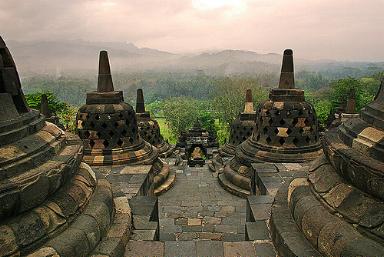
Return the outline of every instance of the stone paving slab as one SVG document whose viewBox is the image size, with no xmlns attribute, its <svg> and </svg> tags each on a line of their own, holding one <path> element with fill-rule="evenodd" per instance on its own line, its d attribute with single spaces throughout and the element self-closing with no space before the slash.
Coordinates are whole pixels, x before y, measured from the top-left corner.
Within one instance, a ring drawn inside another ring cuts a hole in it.
<svg viewBox="0 0 384 257">
<path fill-rule="evenodd" d="M 128 257 L 163 257 L 164 255 L 164 244 L 163 242 L 155 241 L 129 241 L 126 247 L 125 255 L 123 256 Z"/>
<path fill-rule="evenodd" d="M 201 240 L 205 239 L 214 240 L 219 240 L 240 241 L 245 239 L 246 203 L 246 199 L 235 196 L 227 192 L 219 185 L 217 177 L 214 173 L 210 172 L 207 165 L 203 167 L 185 167 L 185 169 L 176 173 L 176 182 L 173 188 L 159 197 L 158 202 L 159 210 L 160 238 L 173 238 L 169 233 L 175 233 L 176 240 Z"/>
</svg>

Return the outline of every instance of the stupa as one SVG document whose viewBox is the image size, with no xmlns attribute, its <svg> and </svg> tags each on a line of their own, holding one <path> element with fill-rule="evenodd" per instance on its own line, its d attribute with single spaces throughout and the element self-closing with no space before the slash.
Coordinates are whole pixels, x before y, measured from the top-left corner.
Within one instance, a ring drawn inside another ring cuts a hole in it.
<svg viewBox="0 0 384 257">
<path fill-rule="evenodd" d="M 329 122 L 329 124 L 328 128 L 333 128 L 337 127 L 347 120 L 351 118 L 355 118 L 359 117 L 359 113 L 356 112 L 356 99 L 355 90 L 351 89 L 348 95 L 347 101 L 339 106 L 338 110 L 334 114 L 333 112 L 333 117 L 328 118 Z"/>
<path fill-rule="evenodd" d="M 41 97 L 40 109 L 40 113 L 44 115 L 46 121 L 53 123 L 62 129 L 65 129 L 63 125 L 61 124 L 58 116 L 50 110 L 47 96 L 46 94 L 42 94 Z"/>
<path fill-rule="evenodd" d="M 25 100 L 17 70 L 12 57 L 2 38 L 0 36 L 0 97 L 1 101 L 0 110 L 0 256 L 88 256 L 102 252 L 110 254 L 101 244 L 108 243 L 110 238 L 107 234 L 119 212 L 115 208 L 111 187 L 107 180 L 100 178 L 100 174 L 96 173 L 86 164 L 82 162 L 83 149 L 81 140 L 76 136 L 65 132 L 52 123 L 45 122 L 45 118 L 39 111 L 28 108 Z M 121 231 L 128 231 L 128 224 L 119 224 Z M 119 242 L 127 241 L 127 237 L 118 237 L 113 240 Z"/>
<path fill-rule="evenodd" d="M 323 140 L 323 155 L 311 164 L 302 177 L 292 179 L 286 182 L 277 193 L 272 209 L 270 224 L 275 245 L 280 255 L 285 256 L 313 255 L 308 251 L 323 256 L 384 256 L 384 250 L 384 141 L 384 79 L 378 93 L 373 102 L 361 110 L 361 117 L 349 119 L 336 128 L 331 129 L 325 133 Z"/>
<path fill-rule="evenodd" d="M 255 126 L 256 117 L 256 113 L 254 109 L 252 93 L 251 89 L 247 89 L 246 94 L 244 110 L 238 117 L 231 125 L 230 130 L 230 136 L 229 140 L 223 147 L 219 149 L 220 156 L 225 157 L 231 157 L 235 155 L 235 150 L 237 145 L 241 144 L 243 142 L 252 135 L 253 130 Z"/>
<path fill-rule="evenodd" d="M 136 164 L 152 164 L 158 156 L 158 150 L 141 138 L 139 131 L 135 112 L 132 106 L 124 102 L 122 91 L 115 91 L 113 85 L 108 56 L 107 51 L 101 51 L 99 61 L 99 70 L 97 90 L 96 92 L 87 93 L 86 105 L 81 106 L 76 116 L 78 134 L 84 143 L 84 161 L 91 165 L 112 165 L 133 163 Z"/>
<path fill-rule="evenodd" d="M 143 91 L 142 89 L 137 89 L 136 111 L 136 115 L 138 123 L 138 127 L 140 135 L 145 141 L 151 144 L 156 147 L 159 151 L 160 156 L 166 157 L 172 154 L 174 148 L 165 141 L 160 132 L 160 128 L 158 122 L 154 119 L 151 118 L 150 113 L 145 110 L 145 105 Z"/>
<path fill-rule="evenodd" d="M 280 163 L 295 162 L 305 162 L 310 161 L 318 157 L 321 153 L 321 148 L 319 138 L 317 117 L 314 109 L 312 105 L 305 101 L 303 90 L 295 88 L 294 77 L 293 52 L 289 49 L 284 51 L 279 87 L 270 91 L 269 99 L 258 106 L 256 113 L 256 124 L 252 136 L 245 141 L 236 148 L 235 157 L 224 168 L 223 173 L 219 175 L 219 182 L 227 189 L 232 192 L 237 191 L 241 191 L 243 196 L 251 193 L 251 163 L 264 162 L 276 162 Z"/>
</svg>

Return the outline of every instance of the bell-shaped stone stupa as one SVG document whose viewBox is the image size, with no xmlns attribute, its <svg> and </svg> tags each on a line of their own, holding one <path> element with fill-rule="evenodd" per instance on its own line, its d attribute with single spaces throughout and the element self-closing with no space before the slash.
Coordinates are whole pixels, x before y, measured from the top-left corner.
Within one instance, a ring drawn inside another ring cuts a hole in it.
<svg viewBox="0 0 384 257">
<path fill-rule="evenodd" d="M 36 110 L 29 109 L 25 101 L 15 64 L 9 50 L 0 36 L 0 191 L 0 256 L 88 256 L 100 254 L 96 248 L 107 236 L 115 217 L 119 215 L 114 208 L 111 186 L 106 179 L 98 179 L 99 174 L 94 172 L 87 164 L 81 162 L 83 154 L 82 142 L 77 136 L 65 132 L 52 123 L 45 121 L 45 117 Z M 48 115 L 46 103 L 43 97 L 42 111 Z M 128 231 L 128 225 L 119 224 L 120 231 Z M 122 237 L 116 237 L 114 241 L 118 242 Z M 106 249 L 101 246 L 97 249 Z"/>
<path fill-rule="evenodd" d="M 144 140 L 156 147 L 159 151 L 160 156 L 166 157 L 172 154 L 174 147 L 165 142 L 160 132 L 160 128 L 158 122 L 154 119 L 151 118 L 150 113 L 145 110 L 145 105 L 143 91 L 142 89 L 137 89 L 136 111 L 136 115 L 138 123 L 138 127 L 140 135 Z"/>
<path fill-rule="evenodd" d="M 384 256 L 384 218 L 383 214 L 384 210 L 384 79 L 374 101 L 363 109 L 359 118 L 352 118 L 344 122 L 338 127 L 325 132 L 323 143 L 324 154 L 310 165 L 302 177 L 288 180 L 278 191 L 272 209 L 272 215 L 270 221 L 272 237 L 280 255 L 285 256 L 300 256 L 304 255 L 313 256 Z M 280 243 L 285 242 L 284 248 Z"/>
<path fill-rule="evenodd" d="M 252 93 L 251 89 L 247 89 L 246 94 L 245 105 L 244 110 L 238 117 L 231 125 L 230 130 L 230 136 L 229 140 L 223 147 L 219 149 L 220 155 L 223 157 L 231 157 L 235 155 L 235 148 L 244 141 L 251 136 L 256 123 L 255 124 L 256 118 L 256 113 L 254 109 Z"/>
<path fill-rule="evenodd" d="M 140 136 L 135 112 L 131 105 L 124 102 L 122 91 L 114 91 L 107 51 L 100 51 L 98 83 L 96 92 L 87 93 L 86 104 L 79 109 L 77 116 L 77 125 L 78 133 L 84 144 L 84 161 L 92 165 L 105 165 L 134 163 L 137 164 L 152 164 L 158 155 L 158 150 L 143 140 Z"/>
<path fill-rule="evenodd" d="M 293 51 L 289 49 L 284 51 L 279 87 L 271 90 L 268 100 L 258 106 L 256 113 L 256 124 L 252 136 L 242 143 L 236 149 L 235 157 L 224 168 L 224 172 L 219 177 L 220 183 L 231 192 L 238 191 L 244 196 L 250 194 L 251 188 L 251 163 L 260 162 L 275 162 L 279 163 L 296 162 L 304 162 L 313 160 L 321 154 L 321 150 L 319 138 L 317 117 L 314 109 L 312 105 L 305 101 L 303 90 L 295 88 L 294 77 Z M 230 188 L 232 184 L 234 188 Z"/>
</svg>

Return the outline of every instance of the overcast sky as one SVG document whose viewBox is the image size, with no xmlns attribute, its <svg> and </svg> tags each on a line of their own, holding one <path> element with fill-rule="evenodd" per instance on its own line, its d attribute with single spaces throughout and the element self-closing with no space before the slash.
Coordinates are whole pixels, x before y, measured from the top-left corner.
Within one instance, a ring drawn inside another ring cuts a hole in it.
<svg viewBox="0 0 384 257">
<path fill-rule="evenodd" d="M 131 42 L 140 47 L 148 47 L 178 53 L 195 52 L 205 50 L 238 49 L 281 53 L 284 48 L 293 48 L 297 57 L 313 59 L 362 60 L 384 61 L 384 0 L 0 0 L 0 33 L 4 38 L 22 41 L 31 40 L 42 40 L 81 39 L 91 41 L 118 41 Z"/>
</svg>

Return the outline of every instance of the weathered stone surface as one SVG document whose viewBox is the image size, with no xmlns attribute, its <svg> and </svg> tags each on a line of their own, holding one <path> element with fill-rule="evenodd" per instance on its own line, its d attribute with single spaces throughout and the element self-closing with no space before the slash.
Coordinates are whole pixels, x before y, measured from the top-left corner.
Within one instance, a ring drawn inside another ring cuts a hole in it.
<svg viewBox="0 0 384 257">
<path fill-rule="evenodd" d="M 225 257 L 242 256 L 257 256 L 252 242 L 225 242 L 223 243 L 224 251 L 224 255 Z"/>
<path fill-rule="evenodd" d="M 163 242 L 153 241 L 129 241 L 126 247 L 125 253 L 124 256 L 127 257 L 158 257 L 163 257 L 164 255 L 164 244 Z"/>
<path fill-rule="evenodd" d="M 183 257 L 183 256 L 187 257 L 192 256 L 196 256 L 196 246 L 194 241 L 168 241 L 164 243 L 165 247 L 164 254 L 166 256 L 176 256 Z"/>
<path fill-rule="evenodd" d="M 196 244 L 196 256 L 216 257 L 220 257 L 224 256 L 223 246 L 223 242 L 215 241 L 197 241 Z"/>
</svg>

